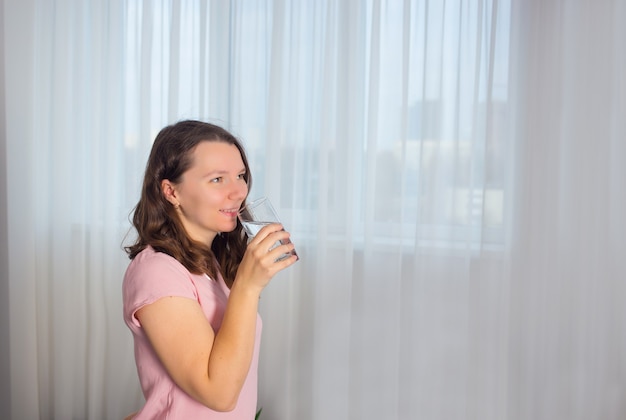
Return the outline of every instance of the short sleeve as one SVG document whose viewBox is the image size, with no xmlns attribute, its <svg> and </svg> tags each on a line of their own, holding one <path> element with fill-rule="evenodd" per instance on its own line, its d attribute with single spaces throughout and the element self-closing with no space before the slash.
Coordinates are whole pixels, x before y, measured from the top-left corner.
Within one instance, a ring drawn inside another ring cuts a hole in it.
<svg viewBox="0 0 626 420">
<path fill-rule="evenodd" d="M 139 323 L 135 316 L 136 312 L 142 307 L 165 297 L 171 296 L 184 297 L 197 300 L 198 296 L 195 285 L 188 270 L 174 258 L 161 252 L 156 252 L 149 247 L 135 257 L 129 266 L 124 277 L 123 286 L 124 321 L 132 328 L 139 327 Z"/>
</svg>

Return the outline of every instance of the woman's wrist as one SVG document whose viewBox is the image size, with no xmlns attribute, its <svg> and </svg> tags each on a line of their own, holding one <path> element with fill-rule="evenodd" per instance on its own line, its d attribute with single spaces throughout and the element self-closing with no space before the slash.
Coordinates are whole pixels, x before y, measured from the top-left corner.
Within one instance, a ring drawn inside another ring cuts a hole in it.
<svg viewBox="0 0 626 420">
<path fill-rule="evenodd" d="M 263 289 L 264 288 L 253 284 L 246 284 L 246 282 L 243 282 L 236 278 L 231 288 L 230 295 L 232 296 L 233 294 L 240 295 L 243 297 L 247 297 L 255 299 L 259 298 Z"/>
</svg>

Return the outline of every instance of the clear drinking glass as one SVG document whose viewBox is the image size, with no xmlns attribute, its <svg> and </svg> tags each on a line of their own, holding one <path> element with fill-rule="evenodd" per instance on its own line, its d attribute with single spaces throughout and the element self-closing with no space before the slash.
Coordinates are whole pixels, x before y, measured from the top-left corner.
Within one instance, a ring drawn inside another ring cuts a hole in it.
<svg viewBox="0 0 626 420">
<path fill-rule="evenodd" d="M 251 239 L 265 226 L 274 223 L 281 223 L 276 212 L 268 198 L 262 197 L 253 201 L 249 202 L 239 211 L 238 216 L 248 237 Z M 279 261 L 289 257 L 290 255 L 294 255 L 299 258 L 294 248 L 291 252 L 283 254 L 276 260 Z M 282 244 L 290 243 L 289 239 L 278 241 L 270 248 L 270 250 Z"/>
</svg>

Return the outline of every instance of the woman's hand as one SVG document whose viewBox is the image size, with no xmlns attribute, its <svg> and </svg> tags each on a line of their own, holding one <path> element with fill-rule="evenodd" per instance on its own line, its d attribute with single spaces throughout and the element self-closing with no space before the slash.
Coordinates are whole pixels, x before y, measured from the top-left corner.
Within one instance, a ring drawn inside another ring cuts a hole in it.
<svg viewBox="0 0 626 420">
<path fill-rule="evenodd" d="M 195 400 L 217 411 L 230 411 L 235 407 L 251 363 L 254 347 L 259 297 L 262 290 L 276 273 L 294 263 L 298 259 L 294 255 L 277 262 L 280 256 L 294 249 L 294 245 L 289 242 L 289 233 L 284 231 L 279 223 L 265 226 L 250 242 L 239 268 L 231 290 L 223 320 L 219 332 L 215 333 L 197 301 L 180 297 L 166 297 L 139 309 L 136 314 L 159 358 L 176 384 Z M 277 241 L 285 242 L 270 251 Z"/>
<path fill-rule="evenodd" d="M 235 281 L 233 286 L 238 283 L 240 287 L 247 286 L 257 288 L 259 292 L 266 286 L 274 275 L 280 271 L 292 265 L 299 258 L 293 254 L 287 258 L 279 260 L 282 255 L 287 254 L 294 250 L 294 246 L 289 239 L 291 234 L 284 230 L 281 224 L 271 224 L 264 226 L 248 244 L 246 251 L 238 269 Z M 272 249 L 279 240 L 281 244 Z"/>
</svg>

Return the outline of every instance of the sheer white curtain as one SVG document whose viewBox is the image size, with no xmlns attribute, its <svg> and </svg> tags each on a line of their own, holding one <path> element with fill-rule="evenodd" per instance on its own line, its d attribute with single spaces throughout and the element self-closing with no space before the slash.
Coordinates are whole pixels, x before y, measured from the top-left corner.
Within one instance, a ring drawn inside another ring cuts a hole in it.
<svg viewBox="0 0 626 420">
<path fill-rule="evenodd" d="M 510 241 L 509 372 L 509 410 L 518 418 L 618 419 L 626 416 L 625 347 L 626 312 L 623 304 L 626 291 L 626 170 L 626 84 L 623 76 L 626 69 L 625 28 L 620 22 L 626 17 L 626 5 L 623 1 L 576 2 L 548 2 L 532 1 L 515 4 L 511 68 L 513 117 L 512 220 Z"/>
<path fill-rule="evenodd" d="M 11 419 L 121 418 L 141 405 L 130 336 L 122 322 L 120 286 L 127 260 L 121 249 L 152 139 L 159 128 L 182 118 L 198 118 L 224 125 L 242 139 L 250 157 L 254 180 L 252 196 L 267 195 L 274 201 L 297 246 L 302 261 L 273 281 L 261 298 L 264 329 L 260 384 L 261 419 L 618 419 L 626 416 L 626 221 L 626 96 L 625 5 L 619 1 L 460 0 L 438 1 L 139 1 L 4 0 L 4 43 L 7 240 L 1 246 L 8 263 L 8 324 L 10 376 L 4 380 L 11 399 Z"/>
</svg>

